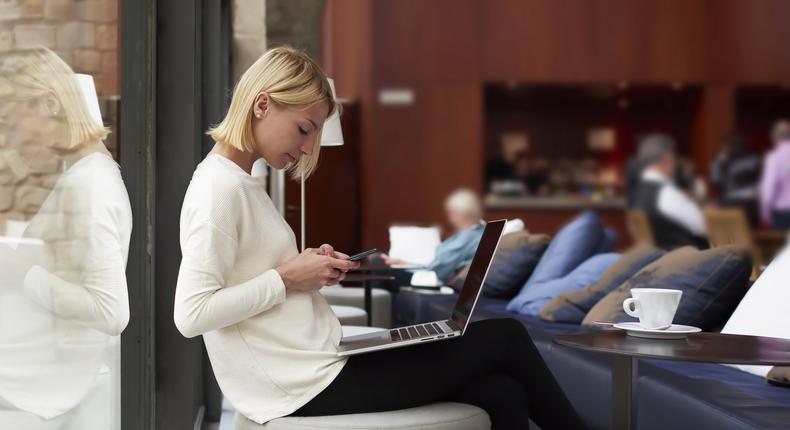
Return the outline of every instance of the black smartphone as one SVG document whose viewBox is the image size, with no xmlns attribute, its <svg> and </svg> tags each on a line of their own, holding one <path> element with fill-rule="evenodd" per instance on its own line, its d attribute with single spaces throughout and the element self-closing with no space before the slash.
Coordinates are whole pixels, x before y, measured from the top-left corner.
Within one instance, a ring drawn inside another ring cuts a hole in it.
<svg viewBox="0 0 790 430">
<path fill-rule="evenodd" d="M 347 260 L 354 261 L 358 261 L 372 254 L 379 252 L 377 248 L 373 248 L 373 249 L 368 250 L 349 257 L 348 256 Z"/>
</svg>

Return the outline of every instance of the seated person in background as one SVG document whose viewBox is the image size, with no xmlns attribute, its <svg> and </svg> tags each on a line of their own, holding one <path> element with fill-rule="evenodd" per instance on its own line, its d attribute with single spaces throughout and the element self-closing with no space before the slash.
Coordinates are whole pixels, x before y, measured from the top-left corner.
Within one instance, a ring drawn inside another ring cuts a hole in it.
<svg viewBox="0 0 790 430">
<path fill-rule="evenodd" d="M 673 139 L 666 134 L 651 134 L 642 139 L 639 146 L 638 161 L 643 169 L 633 197 L 631 208 L 643 210 L 649 219 L 657 246 L 669 250 L 683 246 L 691 245 L 701 249 L 707 248 L 705 221 L 698 204 L 682 191 L 672 179 L 676 161 Z"/>
<path fill-rule="evenodd" d="M 747 216 L 751 225 L 756 227 L 757 221 L 757 199 L 761 165 L 762 162 L 759 155 L 749 150 L 746 146 L 743 138 L 737 131 L 727 134 L 722 140 L 723 146 L 711 163 L 710 172 L 711 183 L 719 194 L 719 204 L 723 206 L 732 206 L 742 208 Z"/>
<path fill-rule="evenodd" d="M 786 120 L 780 120 L 773 126 L 772 137 L 775 147 L 765 157 L 763 174 L 760 186 L 760 212 L 762 219 L 774 229 L 790 230 L 790 122 Z"/>
<path fill-rule="evenodd" d="M 482 205 L 479 197 L 472 190 L 461 189 L 452 193 L 445 202 L 445 208 L 449 224 L 453 227 L 455 233 L 437 246 L 435 259 L 424 269 L 434 271 L 441 282 L 445 283 L 461 269 L 470 263 L 473 258 L 484 229 L 484 223 L 482 219 Z M 391 258 L 385 253 L 380 256 L 386 264 L 393 265 L 407 263 L 402 260 Z"/>
</svg>

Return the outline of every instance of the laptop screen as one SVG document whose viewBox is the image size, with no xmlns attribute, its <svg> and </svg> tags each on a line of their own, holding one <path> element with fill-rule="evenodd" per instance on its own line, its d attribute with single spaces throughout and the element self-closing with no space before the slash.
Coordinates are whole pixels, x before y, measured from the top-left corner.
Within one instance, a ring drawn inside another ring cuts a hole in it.
<svg viewBox="0 0 790 430">
<path fill-rule="evenodd" d="M 478 297 L 500 239 L 506 220 L 492 221 L 487 223 L 471 264 L 463 286 L 450 319 L 458 325 L 463 333 Z"/>
</svg>

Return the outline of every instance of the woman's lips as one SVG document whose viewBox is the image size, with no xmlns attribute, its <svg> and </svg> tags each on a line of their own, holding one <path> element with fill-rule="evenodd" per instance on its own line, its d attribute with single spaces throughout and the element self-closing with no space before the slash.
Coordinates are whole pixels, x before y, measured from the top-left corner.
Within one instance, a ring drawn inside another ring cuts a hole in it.
<svg viewBox="0 0 790 430">
<path fill-rule="evenodd" d="M 291 155 L 290 154 L 286 154 L 289 160 L 289 162 L 294 163 L 297 161 L 296 158 L 295 158 Z"/>
</svg>

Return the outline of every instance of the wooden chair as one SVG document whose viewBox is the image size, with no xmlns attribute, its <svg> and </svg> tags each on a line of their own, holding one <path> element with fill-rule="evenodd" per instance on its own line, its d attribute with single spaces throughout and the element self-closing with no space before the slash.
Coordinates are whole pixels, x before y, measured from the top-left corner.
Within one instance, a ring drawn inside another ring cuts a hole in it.
<svg viewBox="0 0 790 430">
<path fill-rule="evenodd" d="M 641 245 L 645 244 L 650 245 L 654 245 L 654 237 L 652 228 L 645 212 L 640 209 L 630 209 L 626 211 L 626 226 L 631 236 L 634 245 Z"/>
<path fill-rule="evenodd" d="M 752 280 L 756 279 L 759 275 L 764 262 L 762 254 L 759 248 L 755 243 L 753 233 L 750 227 L 746 216 L 742 208 L 719 208 L 711 207 L 704 210 L 704 216 L 708 232 L 708 240 L 711 247 L 716 247 L 728 245 L 742 245 L 748 247 L 752 255 L 753 264 Z"/>
</svg>

